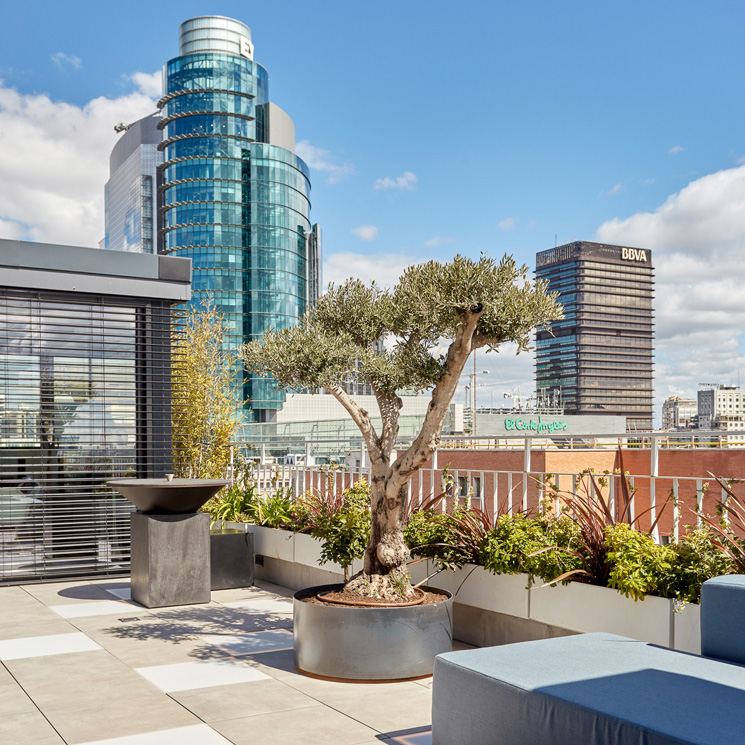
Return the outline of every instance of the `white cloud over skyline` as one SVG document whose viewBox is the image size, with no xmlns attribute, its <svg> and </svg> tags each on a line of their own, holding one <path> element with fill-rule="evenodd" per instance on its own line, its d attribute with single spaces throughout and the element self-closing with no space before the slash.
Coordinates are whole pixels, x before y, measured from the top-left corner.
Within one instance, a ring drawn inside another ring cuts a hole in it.
<svg viewBox="0 0 745 745">
<path fill-rule="evenodd" d="M 377 238 L 379 231 L 378 227 L 370 224 L 366 224 L 361 226 L 351 229 L 350 233 L 364 241 L 371 242 Z"/>
<path fill-rule="evenodd" d="M 655 414 L 658 418 L 660 404 L 669 395 L 694 395 L 700 381 L 736 382 L 741 368 L 745 374 L 745 354 L 743 350 L 743 319 L 745 315 L 745 283 L 743 279 L 742 257 L 745 250 L 745 166 L 716 172 L 693 181 L 678 193 L 671 195 L 656 211 L 638 213 L 628 218 L 610 220 L 599 227 L 595 236 L 598 241 L 652 249 L 655 269 L 655 338 L 656 358 L 655 381 L 656 401 Z"/>
<path fill-rule="evenodd" d="M 674 146 L 670 148 L 668 152 L 671 154 L 679 153 L 684 151 L 683 147 L 679 145 L 674 145 Z"/>
<path fill-rule="evenodd" d="M 328 183 L 332 185 L 337 183 L 355 172 L 353 164 L 349 162 L 341 163 L 336 163 L 329 150 L 312 145 L 308 140 L 302 140 L 296 143 L 296 153 L 300 158 L 306 162 L 310 169 L 326 174 Z"/>
<path fill-rule="evenodd" d="M 51 55 L 51 59 L 54 64 L 61 69 L 64 69 L 69 66 L 76 70 L 80 69 L 82 66 L 82 61 L 78 56 L 65 53 L 61 51 Z"/>
<path fill-rule="evenodd" d="M 497 224 L 499 228 L 506 231 L 516 229 L 516 223 L 515 219 L 511 217 L 507 217 L 502 220 Z"/>
<path fill-rule="evenodd" d="M 417 187 L 417 177 L 413 172 L 407 171 L 394 179 L 388 177 L 376 179 L 372 189 L 379 190 L 394 190 L 403 191 L 401 190 L 415 191 Z"/>
<path fill-rule="evenodd" d="M 118 137 L 113 128 L 118 121 L 132 122 L 155 111 L 155 103 L 151 94 L 154 89 L 154 79 L 160 80 L 160 72 L 151 74 L 137 73 L 131 77 L 136 89 L 117 98 L 98 97 L 81 106 L 53 100 L 45 94 L 22 94 L 0 82 L 0 237 L 89 246 L 95 246 L 104 235 L 104 186 L 108 178 L 109 155 Z"/>
<path fill-rule="evenodd" d="M 364 255 L 353 252 L 339 252 L 326 255 L 323 266 L 323 277 L 326 284 L 332 283 L 336 285 L 351 277 L 358 278 L 366 282 L 374 281 L 381 286 L 389 287 L 395 284 L 404 270 L 412 264 L 419 263 L 421 259 L 411 256 L 381 252 L 374 254 Z"/>
<path fill-rule="evenodd" d="M 425 241 L 424 245 L 427 247 L 435 247 L 449 244 L 455 242 L 455 238 L 448 236 L 435 236 Z"/>
</svg>

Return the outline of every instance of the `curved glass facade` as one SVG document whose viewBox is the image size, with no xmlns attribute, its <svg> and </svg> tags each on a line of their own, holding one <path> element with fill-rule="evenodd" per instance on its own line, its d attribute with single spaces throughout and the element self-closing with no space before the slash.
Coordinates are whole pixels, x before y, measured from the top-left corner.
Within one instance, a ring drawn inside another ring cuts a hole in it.
<svg viewBox="0 0 745 745">
<path fill-rule="evenodd" d="M 314 253 L 317 234 L 310 223 L 310 184 L 308 166 L 289 149 L 270 144 L 267 119 L 268 77 L 265 69 L 244 55 L 202 50 L 170 60 L 164 68 L 164 97 L 161 103 L 164 156 L 159 197 L 159 251 L 193 259 L 193 302 L 200 303 L 200 294 L 209 293 L 229 324 L 229 346 L 236 349 L 246 340 L 261 336 L 267 329 L 294 326 L 318 293 L 317 260 Z M 270 380 L 247 376 L 243 393 L 252 411 L 246 419 L 261 419 L 260 410 L 280 408 L 285 397 Z M 215 19 L 194 19 L 186 31 L 192 41 L 217 33 L 226 19 L 216 21 L 215 29 L 203 23 Z"/>
</svg>

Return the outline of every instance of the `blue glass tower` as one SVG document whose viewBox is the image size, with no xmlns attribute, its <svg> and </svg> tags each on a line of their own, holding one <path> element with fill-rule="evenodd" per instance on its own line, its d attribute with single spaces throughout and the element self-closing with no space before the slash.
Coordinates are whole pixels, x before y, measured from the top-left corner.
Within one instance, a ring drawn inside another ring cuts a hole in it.
<svg viewBox="0 0 745 745">
<path fill-rule="evenodd" d="M 164 66 L 164 95 L 160 102 L 164 158 L 159 180 L 159 252 L 193 259 L 192 289 L 197 303 L 208 293 L 229 324 L 229 347 L 236 349 L 245 341 L 259 337 L 268 329 L 293 326 L 318 296 L 320 285 L 320 230 L 310 222 L 310 179 L 307 165 L 295 154 L 294 126 L 289 116 L 269 100 L 267 71 L 254 60 L 250 28 L 236 20 L 215 16 L 190 19 L 180 26 L 180 55 Z M 270 380 L 246 375 L 243 395 L 250 403 L 246 421 L 268 421 L 285 400 Z"/>
</svg>

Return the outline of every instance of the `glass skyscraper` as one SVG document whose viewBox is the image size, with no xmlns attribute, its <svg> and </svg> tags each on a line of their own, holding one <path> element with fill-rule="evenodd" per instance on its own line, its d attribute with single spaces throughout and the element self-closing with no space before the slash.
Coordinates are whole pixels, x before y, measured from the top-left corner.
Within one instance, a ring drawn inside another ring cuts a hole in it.
<svg viewBox="0 0 745 745">
<path fill-rule="evenodd" d="M 254 50 L 249 27 L 233 19 L 211 16 L 190 19 L 180 26 L 180 54 L 164 66 L 157 149 L 162 159 L 157 179 L 157 252 L 193 259 L 192 302 L 198 304 L 209 294 L 228 323 L 228 346 L 236 352 L 245 341 L 260 337 L 270 328 L 279 329 L 295 325 L 321 290 L 320 258 L 321 232 L 310 220 L 310 179 L 308 166 L 295 153 L 295 134 L 293 120 L 269 98 L 269 73 L 252 58 Z M 270 380 L 246 375 L 242 396 L 249 401 L 245 421 L 271 421 L 285 399 Z"/>
<path fill-rule="evenodd" d="M 294 126 L 289 116 L 269 100 L 269 78 L 266 70 L 254 60 L 251 31 L 244 23 L 224 17 L 199 17 L 187 21 L 180 26 L 180 55 L 164 66 L 164 95 L 160 102 L 164 160 L 159 191 L 159 252 L 193 259 L 192 287 L 196 301 L 208 292 L 228 323 L 231 346 L 238 348 L 244 341 L 260 337 L 267 329 L 293 326 L 316 299 L 320 288 L 320 232 L 310 221 L 310 180 L 308 167 L 295 153 Z M 269 421 L 285 399 L 283 393 L 274 389 L 273 381 L 247 375 L 243 394 L 250 403 L 248 420 Z"/>
<path fill-rule="evenodd" d="M 133 123 L 117 125 L 117 130 L 123 133 L 110 155 L 110 178 L 105 187 L 106 228 L 104 246 L 108 249 L 152 254 L 156 252 L 157 216 L 156 198 L 157 168 L 163 161 L 162 152 L 158 149 L 162 136 L 158 126 L 160 119 L 158 112 Z"/>
<path fill-rule="evenodd" d="M 650 431 L 652 426 L 653 360 L 653 272 L 651 250 L 584 242 L 576 242 L 538 253 L 536 259 L 536 277 L 549 280 L 548 291 L 558 291 L 565 318 L 552 324 L 551 332 L 539 330 L 536 335 L 536 387 L 540 397 L 564 408 L 567 414 L 625 414 L 629 431 Z"/>
</svg>

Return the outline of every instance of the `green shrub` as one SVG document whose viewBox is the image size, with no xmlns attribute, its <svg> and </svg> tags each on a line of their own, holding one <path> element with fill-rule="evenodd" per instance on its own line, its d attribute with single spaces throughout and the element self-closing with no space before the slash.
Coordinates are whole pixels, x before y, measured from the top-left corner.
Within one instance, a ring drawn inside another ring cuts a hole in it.
<svg viewBox="0 0 745 745">
<path fill-rule="evenodd" d="M 578 567 L 580 563 L 578 559 L 563 549 L 571 548 L 576 540 L 577 528 L 567 517 L 552 518 L 535 518 L 518 515 L 512 516 L 504 515 L 499 518 L 484 544 L 481 557 L 481 562 L 485 568 L 496 574 L 503 573 L 507 574 L 526 573 L 531 576 L 531 582 L 536 576 L 548 582 Z"/>
<path fill-rule="evenodd" d="M 346 582 L 349 578 L 349 567 L 355 559 L 362 558 L 369 541 L 371 520 L 370 511 L 370 491 L 367 482 L 363 479 L 350 488 L 344 490 L 339 494 L 317 494 L 307 493 L 298 504 L 298 512 L 304 528 L 313 536 L 322 541 L 321 556 L 320 563 L 334 562 L 343 566 Z"/>
<path fill-rule="evenodd" d="M 433 559 L 441 570 L 453 570 L 461 567 L 473 559 L 462 543 L 460 537 L 456 531 L 456 524 L 453 519 L 453 515 L 432 510 L 417 510 L 410 515 L 404 530 L 404 536 L 407 546 L 412 553 L 423 557 Z"/>
<path fill-rule="evenodd" d="M 703 528 L 689 531 L 677 543 L 671 546 L 675 556 L 672 562 L 669 596 L 684 602 L 700 602 L 701 585 L 708 579 L 735 571 L 729 557 L 716 545 L 710 529 Z"/>
<path fill-rule="evenodd" d="M 235 485 L 224 489 L 211 499 L 203 506 L 202 510 L 209 513 L 211 517 L 211 526 L 219 521 L 224 525 L 225 521 L 248 522 L 252 514 L 257 497 L 254 484 L 249 484 L 245 488 Z"/>
<path fill-rule="evenodd" d="M 670 596 L 672 592 L 673 567 L 676 559 L 673 547 L 656 544 L 650 534 L 635 529 L 627 524 L 620 523 L 606 528 L 605 539 L 610 567 L 608 586 L 635 600 L 643 600 L 646 594 Z"/>
</svg>

